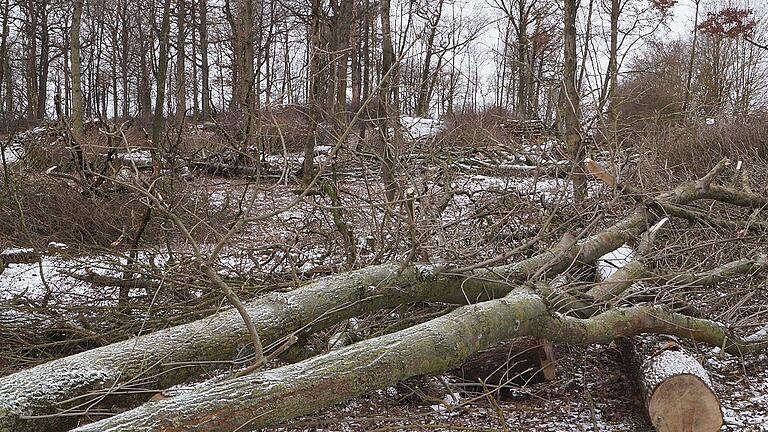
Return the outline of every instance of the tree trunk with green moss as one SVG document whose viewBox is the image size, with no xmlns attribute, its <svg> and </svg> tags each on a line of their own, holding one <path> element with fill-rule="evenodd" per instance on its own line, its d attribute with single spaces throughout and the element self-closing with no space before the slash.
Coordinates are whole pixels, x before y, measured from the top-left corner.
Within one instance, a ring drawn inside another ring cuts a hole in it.
<svg viewBox="0 0 768 432">
<path fill-rule="evenodd" d="M 554 276 L 576 263 L 587 263 L 639 237 L 657 218 L 642 205 L 628 216 L 596 235 L 577 241 L 567 238 L 555 247 L 527 259 L 493 268 L 471 270 L 431 264 L 415 265 L 384 264 L 333 276 L 287 293 L 274 293 L 245 304 L 269 354 L 297 336 L 305 336 L 335 323 L 371 311 L 420 301 L 437 301 L 456 304 L 481 303 L 458 310 L 442 318 L 381 338 L 369 340 L 279 371 L 263 372 L 270 379 L 284 378 L 283 382 L 264 388 L 242 390 L 265 403 L 270 400 L 281 416 L 265 411 L 259 421 L 272 422 L 294 415 L 304 402 L 311 411 L 408 376 L 456 368 L 472 353 L 497 341 L 526 335 L 575 344 L 608 343 L 615 337 L 645 332 L 676 334 L 742 352 L 764 348 L 764 343 L 746 344 L 732 338 L 729 330 L 718 324 L 677 314 L 657 306 L 611 309 L 584 321 L 552 314 L 541 298 L 547 284 L 538 285 L 536 293 L 516 285 L 535 275 Z M 26 418 L 53 415 L 80 404 L 104 397 L 104 403 L 131 407 L 147 399 L 150 394 L 136 394 L 135 389 L 161 389 L 182 382 L 191 376 L 200 375 L 212 365 L 232 366 L 238 346 L 248 342 L 248 331 L 236 311 L 225 311 L 204 319 L 50 362 L 0 379 L 0 431 L 64 430 L 77 422 L 77 413 L 69 410 L 66 417 Z M 683 205 L 702 198 L 716 199 L 738 205 L 758 207 L 765 204 L 764 197 L 711 184 L 716 176 L 728 166 L 725 160 L 703 178 L 656 196 L 654 200 Z M 204 399 L 190 401 L 189 419 L 212 407 L 237 420 L 239 414 L 228 410 L 251 412 L 255 409 L 249 399 L 229 408 Z M 315 391 L 335 390 L 313 402 L 311 396 L 282 393 L 278 390 L 323 384 Z M 382 354 L 382 361 L 359 373 L 351 366 L 367 364 L 366 349 Z M 302 378 L 304 372 L 310 378 L 326 372 L 327 377 L 313 384 Z M 439 348 L 441 359 L 424 350 L 426 346 Z M 233 381 L 247 386 L 248 379 L 263 375 L 249 375 Z M 395 352 L 402 360 L 398 361 L 381 350 Z M 332 369 L 307 370 L 327 363 Z M 152 404 L 140 409 L 152 416 Z"/>
<path fill-rule="evenodd" d="M 614 309 L 589 319 L 579 319 L 552 314 L 541 297 L 528 289 L 520 287 L 513 290 L 503 298 L 462 307 L 446 315 L 395 333 L 367 340 L 299 363 L 245 376 L 203 387 L 177 397 L 148 403 L 128 412 L 76 429 L 80 432 L 131 430 L 139 432 L 162 431 L 258 430 L 395 384 L 401 380 L 418 375 L 441 373 L 459 366 L 471 355 L 495 343 L 521 336 L 543 337 L 558 343 L 579 344 L 606 344 L 617 338 L 644 333 L 668 334 L 691 338 L 717 346 L 723 346 L 728 351 L 764 349 L 768 343 L 744 344 L 730 338 L 730 332 L 726 327 L 707 320 L 701 320 L 674 313 L 661 306 L 641 306 L 623 309 Z"/>
</svg>

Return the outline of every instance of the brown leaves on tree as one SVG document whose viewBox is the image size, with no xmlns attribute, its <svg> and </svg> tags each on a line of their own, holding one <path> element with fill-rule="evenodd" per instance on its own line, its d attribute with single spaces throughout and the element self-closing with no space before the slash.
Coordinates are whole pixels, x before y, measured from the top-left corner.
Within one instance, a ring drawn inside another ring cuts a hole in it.
<svg viewBox="0 0 768 432">
<path fill-rule="evenodd" d="M 650 0 L 651 5 L 660 12 L 665 13 L 669 11 L 677 2 L 677 0 Z"/>
<path fill-rule="evenodd" d="M 716 36 L 731 38 L 737 37 L 751 33 L 757 23 L 752 17 L 753 13 L 753 9 L 725 8 L 716 13 L 709 12 L 706 19 L 697 27 L 702 32 Z"/>
</svg>

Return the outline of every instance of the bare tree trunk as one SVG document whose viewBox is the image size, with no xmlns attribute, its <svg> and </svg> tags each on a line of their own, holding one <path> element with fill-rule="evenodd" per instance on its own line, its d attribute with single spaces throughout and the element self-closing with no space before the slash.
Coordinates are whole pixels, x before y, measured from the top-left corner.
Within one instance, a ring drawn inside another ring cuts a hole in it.
<svg viewBox="0 0 768 432">
<path fill-rule="evenodd" d="M 341 0 L 334 22 L 335 45 L 334 50 L 337 57 L 336 63 L 336 85 L 335 112 L 337 115 L 337 124 L 342 128 L 346 118 L 346 100 L 349 56 L 350 56 L 353 4 L 355 0 Z"/>
<path fill-rule="evenodd" d="M 128 0 L 122 0 L 120 3 L 119 14 L 121 26 L 121 34 L 120 39 L 122 52 L 121 53 L 120 64 L 122 84 L 122 117 L 126 120 L 129 116 L 130 95 L 129 82 L 129 39 L 128 16 Z"/>
<path fill-rule="evenodd" d="M 37 6 L 40 13 L 40 54 L 38 62 L 38 86 L 37 105 L 36 103 L 37 111 L 36 118 L 41 119 L 45 117 L 46 104 L 47 100 L 48 90 L 47 86 L 48 80 L 50 62 L 49 58 L 50 54 L 50 46 L 48 16 L 48 0 L 44 0 Z"/>
<path fill-rule="evenodd" d="M 351 91 L 352 95 L 351 104 L 354 110 L 358 109 L 361 103 L 362 77 L 361 46 L 360 38 L 361 34 L 361 20 L 357 15 L 358 2 L 353 1 L 353 9 L 352 14 L 355 19 L 351 29 Z"/>
<path fill-rule="evenodd" d="M 618 81 L 618 28 L 620 9 L 620 0 L 611 0 L 610 35 L 610 50 L 609 65 L 610 83 L 607 98 L 609 102 L 608 111 L 608 119 L 609 141 L 615 144 L 617 142 L 618 116 L 619 102 L 616 92 Z"/>
<path fill-rule="evenodd" d="M 393 202 L 397 196 L 397 182 L 395 178 L 395 169 L 397 145 L 396 139 L 398 133 L 399 119 L 398 108 L 393 99 L 394 88 L 398 85 L 395 81 L 396 67 L 395 56 L 392 39 L 390 16 L 390 0 L 380 0 L 380 14 L 382 34 L 382 75 L 379 92 L 379 105 L 378 109 L 379 123 L 379 132 L 381 136 L 382 178 L 384 184 L 385 194 L 388 202 Z"/>
<path fill-rule="evenodd" d="M 694 0 L 695 7 L 694 18 L 693 37 L 691 43 L 691 49 L 686 78 L 686 84 L 683 104 L 682 107 L 683 114 L 687 116 L 687 113 L 690 108 L 691 90 L 691 85 L 693 76 L 693 72 L 696 53 L 698 36 L 698 24 L 700 0 Z"/>
<path fill-rule="evenodd" d="M 82 141 L 84 133 L 83 120 L 83 97 L 81 87 L 81 69 L 80 46 L 80 35 L 81 19 L 84 1 L 82 0 L 73 0 L 73 13 L 72 24 L 70 33 L 71 55 L 72 96 L 72 128 L 73 136 L 76 141 Z"/>
<path fill-rule="evenodd" d="M 427 24 L 430 26 L 425 49 L 424 58 L 424 64 L 419 79 L 419 86 L 418 99 L 416 105 L 416 116 L 426 116 L 429 106 L 429 95 L 431 95 L 431 85 L 433 81 L 430 79 L 431 75 L 431 64 L 434 48 L 434 42 L 437 32 L 438 25 L 441 19 L 444 0 L 438 0 L 437 5 L 437 10 L 432 20 Z"/>
<path fill-rule="evenodd" d="M 200 19 L 199 26 L 200 42 L 201 64 L 202 95 L 201 102 L 202 103 L 201 110 L 202 119 L 207 120 L 210 116 L 210 93 L 211 91 L 209 82 L 210 70 L 208 55 L 208 28 L 207 19 L 208 5 L 207 0 L 199 0 L 199 9 Z"/>
<path fill-rule="evenodd" d="M 164 127 L 164 109 L 169 51 L 170 25 L 171 0 L 164 0 L 163 5 L 162 21 L 160 30 L 159 41 L 159 52 L 158 67 L 156 77 L 156 91 L 155 108 L 152 126 L 152 145 L 156 152 L 160 149 Z M 153 164 L 157 164 L 159 160 L 153 160 Z"/>
<path fill-rule="evenodd" d="M 529 55 L 529 44 L 527 32 L 528 30 L 528 15 L 526 5 L 526 0 L 518 0 L 517 47 L 518 86 L 517 90 L 517 114 L 524 119 L 529 118 L 530 112 L 528 103 L 529 81 L 528 76 L 530 72 L 528 59 Z"/>
<path fill-rule="evenodd" d="M 31 120 L 37 119 L 37 93 L 38 89 L 37 76 L 37 26 L 38 21 L 37 10 L 37 6 L 34 0 L 27 0 L 24 4 L 25 11 L 24 30 L 24 34 L 26 41 L 27 54 L 26 58 L 26 90 L 27 112 L 27 117 Z"/>
<path fill-rule="evenodd" d="M 242 112 L 242 149 L 255 149 L 254 142 L 256 131 L 256 102 L 254 64 L 254 9 L 253 0 L 237 0 L 237 13 L 232 17 L 233 23 L 232 29 L 233 37 L 234 57 L 237 75 L 234 85 L 237 104 Z M 257 169 L 259 157 L 258 153 L 252 158 L 257 161 Z"/>
<path fill-rule="evenodd" d="M 314 175 L 314 147 L 317 139 L 318 131 L 318 127 L 322 117 L 321 112 L 322 108 L 320 92 L 323 81 L 320 75 L 320 46 L 321 18 L 322 12 L 320 0 L 312 0 L 311 5 L 311 15 L 309 48 L 308 97 L 308 103 L 310 111 L 310 120 L 313 133 L 311 137 L 304 143 L 304 157 L 302 167 L 302 177 L 307 181 L 311 179 Z"/>
<path fill-rule="evenodd" d="M 10 57 L 8 53 L 8 38 L 10 30 L 9 22 L 10 14 L 10 0 L 5 0 L 2 11 L 2 27 L 0 30 L 0 109 L 4 109 L 3 118 L 7 120 L 11 117 L 12 111 L 8 107 L 7 101 L 10 97 L 12 90 L 11 81 L 7 79 L 6 74 L 10 75 Z"/>
<path fill-rule="evenodd" d="M 187 108 L 186 95 L 187 88 L 186 75 L 185 31 L 186 15 L 186 0 L 177 0 L 177 35 L 176 46 L 177 50 L 176 73 L 176 81 L 175 85 L 176 91 L 176 121 L 181 124 L 186 115 Z"/>
<path fill-rule="evenodd" d="M 566 146 L 572 168 L 572 182 L 574 191 L 574 199 L 576 203 L 581 203 L 586 195 L 586 180 L 581 163 L 584 158 L 584 152 L 582 140 L 580 119 L 581 115 L 579 90 L 576 85 L 576 19 L 578 8 L 575 0 L 565 0 L 564 15 L 564 40 L 565 44 L 564 65 L 565 110 Z"/>
</svg>

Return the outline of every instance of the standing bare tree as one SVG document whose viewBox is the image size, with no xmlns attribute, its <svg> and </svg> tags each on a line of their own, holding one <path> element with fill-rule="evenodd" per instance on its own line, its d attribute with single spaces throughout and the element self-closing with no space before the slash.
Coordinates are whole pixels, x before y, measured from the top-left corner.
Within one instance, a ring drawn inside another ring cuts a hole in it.
<svg viewBox="0 0 768 432">
<path fill-rule="evenodd" d="M 84 1 L 82 0 L 73 0 L 73 9 L 72 24 L 70 33 L 71 55 L 72 95 L 72 126 L 74 139 L 78 141 L 82 140 L 84 134 L 83 119 L 83 96 L 81 88 L 81 66 L 80 43 L 80 35 L 81 23 Z"/>
<path fill-rule="evenodd" d="M 567 151 L 571 162 L 572 180 L 575 201 L 579 203 L 583 201 L 586 195 L 586 181 L 581 164 L 584 154 L 582 139 L 581 122 L 580 92 L 577 87 L 576 30 L 576 18 L 578 11 L 577 0 L 565 0 L 564 15 L 564 53 L 563 80 L 565 96 L 564 116 L 565 120 L 565 138 Z"/>
</svg>

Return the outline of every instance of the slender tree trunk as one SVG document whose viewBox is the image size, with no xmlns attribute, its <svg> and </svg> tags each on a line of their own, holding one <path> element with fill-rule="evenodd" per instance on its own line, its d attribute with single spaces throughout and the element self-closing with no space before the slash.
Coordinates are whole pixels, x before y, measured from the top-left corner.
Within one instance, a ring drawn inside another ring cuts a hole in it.
<svg viewBox="0 0 768 432">
<path fill-rule="evenodd" d="M 321 118 L 320 88 L 324 83 L 320 76 L 320 36 L 321 16 L 322 12 L 320 0 L 311 0 L 311 16 L 309 48 L 308 103 L 310 111 L 311 120 L 311 127 L 314 135 L 304 143 L 304 157 L 302 169 L 302 175 L 305 180 L 310 180 L 314 175 L 314 147 Z"/>
<path fill-rule="evenodd" d="M 25 4 L 25 13 L 24 30 L 27 50 L 26 63 L 26 89 L 27 111 L 27 118 L 31 120 L 37 119 L 37 80 L 37 34 L 36 36 L 38 18 L 37 13 L 37 6 L 35 0 L 27 0 Z"/>
<path fill-rule="evenodd" d="M 692 79 L 697 46 L 698 34 L 698 24 L 700 0 L 694 0 L 695 7 L 694 18 L 693 38 L 691 44 L 691 52 L 689 60 L 686 78 L 686 83 L 683 103 L 682 108 L 683 114 L 687 116 L 687 113 L 690 108 L 691 90 Z"/>
<path fill-rule="evenodd" d="M 159 150 L 162 138 L 164 119 L 164 107 L 166 88 L 167 72 L 169 52 L 170 22 L 171 0 L 164 0 L 163 7 L 163 12 L 159 38 L 159 54 L 158 67 L 156 77 L 156 93 L 155 108 L 152 127 L 152 144 L 155 150 Z M 157 163 L 156 159 L 153 163 Z"/>
<path fill-rule="evenodd" d="M 611 0 L 610 35 L 610 48 L 609 67 L 610 81 L 608 93 L 608 98 L 609 103 L 608 110 L 608 119 L 609 141 L 615 144 L 617 142 L 618 114 L 619 102 L 616 92 L 618 81 L 618 28 L 620 8 L 620 0 Z"/>
<path fill-rule="evenodd" d="M 202 101 L 201 111 L 202 119 L 207 120 L 210 116 L 210 85 L 209 81 L 210 71 L 208 56 L 208 44 L 207 13 L 208 5 L 207 0 L 200 0 L 199 8 L 200 20 L 199 24 L 200 44 L 201 66 L 202 94 L 201 103 Z"/>
<path fill-rule="evenodd" d="M 129 32 L 127 16 L 128 16 L 128 4 L 127 0 L 122 0 L 120 3 L 121 7 L 119 13 L 121 24 L 121 36 L 120 38 L 122 46 L 120 63 L 122 86 L 122 117 L 126 120 L 129 116 L 129 103 L 130 99 L 129 78 Z"/>
<path fill-rule="evenodd" d="M 353 6 L 354 0 L 341 0 L 339 11 L 339 15 L 335 17 L 336 28 L 334 30 L 336 42 L 335 50 L 337 58 L 336 65 L 336 90 L 335 111 L 337 115 L 337 122 L 341 125 L 345 124 L 346 114 L 346 101 L 348 70 L 351 42 L 352 18 Z"/>
<path fill-rule="evenodd" d="M 351 35 L 351 91 L 352 95 L 351 104 L 354 110 L 359 108 L 361 101 L 361 92 L 362 88 L 361 83 L 362 75 L 361 54 L 361 43 L 360 39 L 361 25 L 361 20 L 357 15 L 358 2 L 353 1 L 353 10 L 352 15 L 356 18 L 352 24 Z"/>
<path fill-rule="evenodd" d="M 254 72 L 254 9 L 253 0 L 237 0 L 237 13 L 232 16 L 233 27 L 232 25 L 235 67 L 237 72 L 234 84 L 236 102 L 242 113 L 242 140 L 241 145 L 243 150 L 255 149 L 256 120 L 256 97 L 255 88 L 257 84 Z M 258 168 L 259 156 L 257 151 L 253 158 L 257 163 Z"/>
<path fill-rule="evenodd" d="M 180 125 L 186 115 L 187 108 L 186 95 L 186 76 L 185 37 L 186 7 L 185 0 L 177 0 L 177 37 L 176 44 L 177 48 L 176 75 L 176 82 L 175 84 L 176 92 L 175 96 L 176 100 L 176 120 Z"/>
<path fill-rule="evenodd" d="M 38 91 L 36 107 L 37 109 L 36 117 L 40 119 L 44 118 L 45 114 L 48 90 L 47 87 L 50 62 L 49 58 L 50 54 L 50 45 L 48 19 L 48 0 L 43 0 L 38 6 L 40 14 L 40 56 L 38 62 Z"/>
<path fill-rule="evenodd" d="M 529 45 L 528 37 L 527 33 L 528 29 L 528 15 L 526 9 L 526 0 L 518 0 L 517 56 L 518 77 L 517 106 L 517 113 L 521 118 L 526 119 L 530 116 L 530 111 L 528 105 L 528 101 L 529 81 L 528 76 L 530 72 L 528 67 Z"/>
<path fill-rule="evenodd" d="M 198 62 L 198 49 L 197 38 L 198 26 L 196 25 L 197 15 L 196 10 L 197 4 L 196 0 L 192 0 L 190 7 L 190 14 L 192 36 L 191 34 L 192 41 L 191 45 L 192 73 L 192 80 L 193 110 L 193 116 L 195 120 L 199 120 L 200 116 L 199 103 L 199 88 L 198 71 L 199 67 Z"/>
<path fill-rule="evenodd" d="M 581 115 L 579 90 L 576 85 L 576 30 L 577 0 L 565 0 L 564 15 L 564 33 L 565 51 L 564 58 L 565 116 L 566 134 L 565 132 L 567 150 L 572 167 L 572 179 L 574 198 L 575 203 L 581 203 L 586 195 L 586 179 L 584 175 L 581 162 L 584 158 L 584 152 L 581 133 L 580 119 Z"/>
<path fill-rule="evenodd" d="M 70 33 L 71 55 L 72 96 L 72 130 L 75 140 L 81 141 L 84 135 L 83 120 L 83 98 L 81 86 L 81 66 L 80 43 L 80 34 L 81 22 L 84 0 L 73 0 L 73 11 L 72 24 Z"/>
<path fill-rule="evenodd" d="M 5 0 L 2 12 L 2 27 L 0 31 L 0 110 L 4 110 L 3 117 L 6 121 L 11 117 L 12 111 L 7 109 L 9 105 L 7 102 L 12 92 L 11 80 L 7 79 L 6 74 L 10 75 L 10 57 L 8 54 L 8 38 L 10 30 L 9 22 L 10 10 L 10 0 Z"/>
<path fill-rule="evenodd" d="M 429 107 L 429 96 L 431 93 L 431 62 L 434 50 L 434 41 L 436 36 L 438 25 L 441 19 L 444 0 L 438 0 L 436 13 L 431 22 L 429 23 L 430 27 L 425 49 L 424 60 L 424 64 L 419 79 L 419 87 L 418 97 L 416 105 L 416 116 L 422 117 L 427 115 Z"/>
<path fill-rule="evenodd" d="M 379 130 L 382 140 L 381 154 L 382 158 L 382 179 L 384 184 L 385 194 L 388 202 L 393 202 L 397 195 L 397 183 L 395 177 L 397 122 L 399 122 L 398 108 L 393 97 L 393 92 L 397 84 L 394 80 L 396 72 L 395 55 L 392 40 L 390 17 L 390 0 L 380 0 L 380 14 L 382 34 L 382 66 L 381 71 L 382 75 L 379 93 L 379 106 L 378 113 L 380 120 Z M 395 129 L 391 134 L 390 129 Z"/>
</svg>

